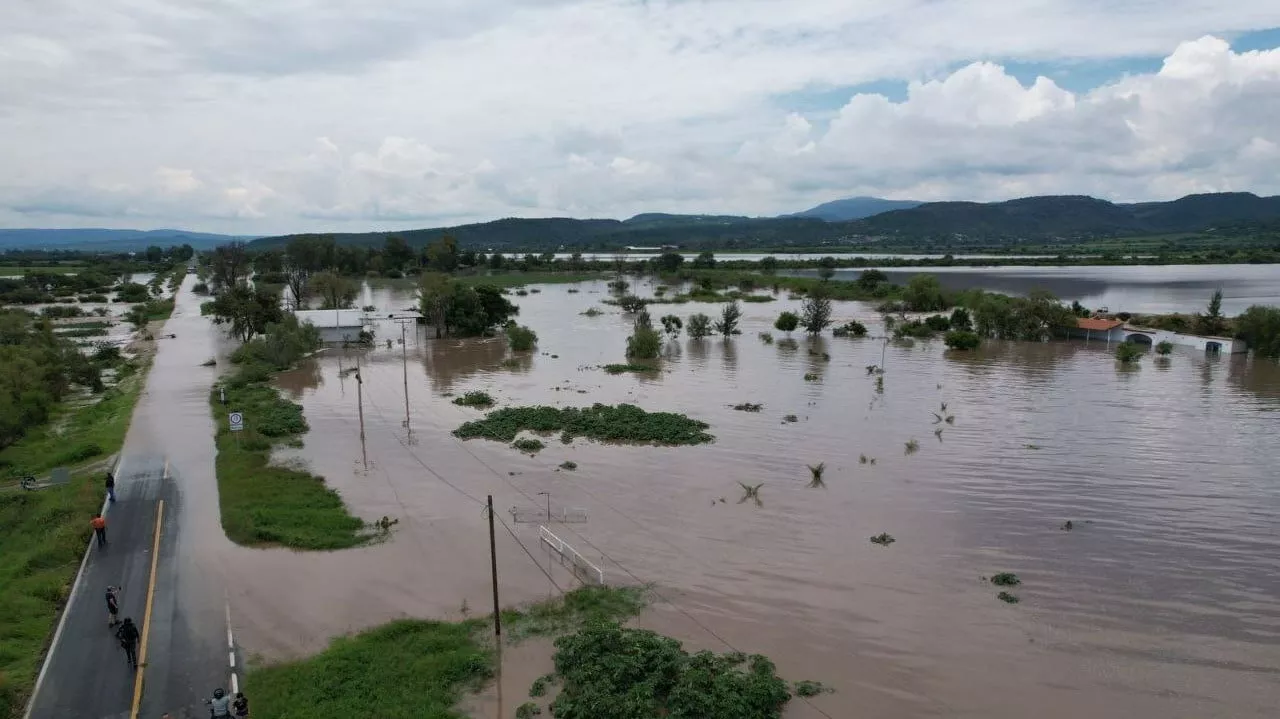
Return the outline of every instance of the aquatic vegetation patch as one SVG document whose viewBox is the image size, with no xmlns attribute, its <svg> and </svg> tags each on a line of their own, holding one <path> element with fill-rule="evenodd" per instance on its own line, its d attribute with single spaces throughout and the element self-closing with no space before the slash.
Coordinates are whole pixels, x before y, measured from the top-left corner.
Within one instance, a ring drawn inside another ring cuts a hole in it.
<svg viewBox="0 0 1280 719">
<path fill-rule="evenodd" d="M 578 467 L 577 463 L 573 461 L 565 461 L 559 465 L 560 468 L 565 470 L 572 471 L 576 470 Z"/>
<path fill-rule="evenodd" d="M 616 375 L 630 372 L 637 373 L 655 373 L 660 372 L 658 368 L 654 366 L 631 363 L 623 364 L 606 364 L 601 367 L 607 374 Z"/>
<path fill-rule="evenodd" d="M 742 404 L 732 405 L 734 410 L 747 412 L 758 413 L 763 409 L 763 404 L 747 403 L 740 403 Z"/>
<path fill-rule="evenodd" d="M 819 695 L 823 693 L 834 692 L 834 690 L 825 686 L 821 681 L 802 680 L 795 683 L 794 688 L 794 693 L 798 696 L 806 698 Z"/>
<path fill-rule="evenodd" d="M 522 704 L 517 707 L 515 714 L 516 719 L 530 719 L 533 717 L 542 715 L 542 708 L 534 702 L 530 701 Z"/>
<path fill-rule="evenodd" d="M 823 476 L 825 472 L 825 463 L 821 462 L 815 465 L 806 465 L 811 474 L 809 485 L 808 483 L 807 488 L 814 488 L 825 487 Z"/>
<path fill-rule="evenodd" d="M 494 399 L 486 392 L 482 391 L 472 391 L 454 399 L 453 404 L 461 406 L 483 408 L 492 407 L 495 403 Z"/>
<path fill-rule="evenodd" d="M 919 448 L 919 444 L 917 440 L 911 439 L 904 443 L 904 454 L 910 455 L 915 453 Z"/>
<path fill-rule="evenodd" d="M 805 373 L 803 377 L 805 381 L 812 382 L 820 380 L 820 375 L 816 373 Z"/>
<path fill-rule="evenodd" d="M 1017 596 L 1006 591 L 1002 591 L 997 594 L 997 598 L 1006 603 L 1011 604 L 1019 603 L 1020 600 Z"/>
<path fill-rule="evenodd" d="M 869 542 L 883 546 L 888 546 L 897 540 L 895 538 L 887 533 L 883 533 L 871 537 Z"/>
<path fill-rule="evenodd" d="M 512 446 L 521 451 L 531 453 L 535 453 L 545 448 L 545 444 L 539 440 L 530 438 L 518 440 L 512 443 Z"/>
<path fill-rule="evenodd" d="M 989 581 L 996 586 L 1016 586 L 1021 584 L 1020 578 L 1014 573 L 1003 572 L 992 576 Z"/>
<path fill-rule="evenodd" d="M 777 719 L 791 697 L 787 683 L 777 675 L 774 664 L 765 656 L 753 655 L 744 659 L 703 651 L 690 655 L 678 641 L 644 629 L 625 628 L 613 622 L 587 626 L 576 633 L 557 638 L 554 665 L 562 689 L 551 705 L 551 714 L 559 719 L 598 719 L 603 716 L 632 717 L 697 717 L 701 719 Z M 620 711 L 601 714 L 601 707 L 617 707 Z"/>
<path fill-rule="evenodd" d="M 798 422 L 798 417 L 794 414 L 789 414 L 784 416 L 783 421 L 785 423 L 794 423 Z"/>
<path fill-rule="evenodd" d="M 510 407 L 490 412 L 484 419 L 465 423 L 452 433 L 461 439 L 482 438 L 511 443 L 521 431 L 548 433 L 560 432 L 562 441 L 569 442 L 578 437 L 607 442 L 665 445 L 692 445 L 711 442 L 715 438 L 705 431 L 710 425 L 680 414 L 665 412 L 649 412 L 630 404 L 608 405 L 597 404 L 583 408 L 560 408 L 548 406 Z"/>
</svg>

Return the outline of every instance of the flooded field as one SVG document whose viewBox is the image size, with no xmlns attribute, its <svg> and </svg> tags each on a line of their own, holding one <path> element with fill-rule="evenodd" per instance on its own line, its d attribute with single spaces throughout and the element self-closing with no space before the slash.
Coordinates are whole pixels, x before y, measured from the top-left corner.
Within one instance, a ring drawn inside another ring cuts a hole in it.
<svg viewBox="0 0 1280 719">
<path fill-rule="evenodd" d="M 489 493 L 520 544 L 500 539 L 503 602 L 536 598 L 570 582 L 538 542 L 537 524 L 516 524 L 507 509 L 585 508 L 587 522 L 551 526 L 616 583 L 653 583 L 660 599 L 640 622 L 700 647 L 768 654 L 787 678 L 820 680 L 837 692 L 792 703 L 788 717 L 1270 717 L 1280 700 L 1280 447 L 1280 366 L 1176 350 L 1167 362 L 1144 357 L 1138 369 L 1120 369 L 1103 343 L 987 343 L 979 352 L 953 356 L 937 341 L 904 346 L 872 339 L 797 338 L 794 348 L 758 339 L 790 301 L 746 305 L 739 338 L 677 341 L 656 375 L 606 375 L 597 365 L 621 361 L 631 318 L 604 304 L 605 283 L 586 283 L 511 298 L 539 337 L 538 350 L 511 363 L 503 340 L 430 340 L 412 324 L 402 351 L 399 324 L 381 323 L 374 350 L 329 350 L 280 382 L 304 406 L 312 430 L 298 456 L 328 478 L 362 518 L 392 515 L 408 522 L 387 545 L 312 558 L 286 578 L 306 598 L 305 586 L 356 583 L 343 603 L 301 599 L 291 612 L 248 618 L 265 655 L 315 648 L 324 637 L 289 635 L 308 618 L 339 615 L 338 631 L 377 622 L 393 606 L 486 612 L 487 546 L 478 503 Z M 561 444 L 555 437 L 533 458 L 495 441 L 456 441 L 449 432 L 481 412 L 453 405 L 449 395 L 485 389 L 502 405 L 634 403 L 645 409 L 681 412 L 709 423 L 714 444 L 675 448 Z M 245 551 L 231 559 L 262 588 L 286 579 L 273 574 L 272 553 Z M 414 305 L 410 290 L 382 288 L 359 300 L 387 312 Z M 867 304 L 836 303 L 836 322 L 855 317 L 880 334 L 879 319 Z M 1004 604 L 987 576 L 1016 572 L 1020 604 Z M 655 321 L 660 314 L 719 313 L 719 305 L 652 306 Z M 825 488 L 809 489 L 807 464 L 826 463 Z M 739 483 L 761 484 L 760 503 L 742 502 Z M 883 395 L 864 367 L 885 365 Z M 887 548 L 867 541 L 884 531 L 897 539 Z M 744 401 L 764 405 L 758 414 L 730 408 Z M 411 436 L 404 428 L 406 382 Z M 606 314 L 582 316 L 593 305 Z"/>
</svg>

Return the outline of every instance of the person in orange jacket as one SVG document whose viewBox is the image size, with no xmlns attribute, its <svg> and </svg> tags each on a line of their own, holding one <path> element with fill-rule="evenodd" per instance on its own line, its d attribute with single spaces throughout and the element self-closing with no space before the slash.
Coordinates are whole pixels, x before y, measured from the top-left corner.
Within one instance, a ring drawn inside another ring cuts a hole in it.
<svg viewBox="0 0 1280 719">
<path fill-rule="evenodd" d="M 106 519 L 100 514 L 96 514 L 91 521 L 91 525 L 95 533 L 98 545 L 101 547 L 107 545 L 106 526 Z"/>
</svg>

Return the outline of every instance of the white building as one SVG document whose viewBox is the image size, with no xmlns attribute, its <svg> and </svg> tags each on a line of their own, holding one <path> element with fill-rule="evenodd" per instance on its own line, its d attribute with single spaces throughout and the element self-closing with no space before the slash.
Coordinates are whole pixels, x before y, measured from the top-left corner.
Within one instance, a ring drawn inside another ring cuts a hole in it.
<svg viewBox="0 0 1280 719">
<path fill-rule="evenodd" d="M 339 310 L 302 310 L 294 313 L 300 323 L 306 323 L 314 326 L 319 330 L 323 343 L 358 342 L 360 333 L 369 325 L 362 311 L 357 309 L 343 309 Z"/>
<path fill-rule="evenodd" d="M 1232 354 L 1247 352 L 1247 345 L 1241 340 L 1223 337 L 1203 336 L 1129 326 L 1120 320 L 1097 318 L 1082 318 L 1077 321 L 1077 327 L 1070 335 L 1090 340 L 1099 340 L 1109 342 L 1132 342 L 1142 345 L 1155 345 L 1165 341 L 1175 346 L 1187 347 L 1208 353 L 1221 353 Z"/>
</svg>

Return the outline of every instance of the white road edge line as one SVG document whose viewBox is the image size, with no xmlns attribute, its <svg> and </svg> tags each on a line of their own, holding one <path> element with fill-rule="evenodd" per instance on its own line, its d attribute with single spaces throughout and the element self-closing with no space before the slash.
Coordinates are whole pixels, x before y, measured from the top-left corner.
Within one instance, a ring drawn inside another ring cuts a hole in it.
<svg viewBox="0 0 1280 719">
<path fill-rule="evenodd" d="M 58 623 L 48 649 L 43 660 L 40 671 L 23 715 L 23 719 L 29 719 L 52 658 L 59 645 L 69 610 L 73 603 L 81 586 L 84 571 L 95 542 L 92 534 L 88 541 L 70 593 L 60 615 Z M 101 514 L 105 518 L 111 503 L 108 498 L 104 496 Z M 112 471 L 114 476 L 119 476 L 123 458 L 123 453 Z"/>
<path fill-rule="evenodd" d="M 231 694 L 234 696 L 239 693 L 239 681 L 237 673 L 235 670 L 236 666 L 235 648 L 233 631 L 231 617 L 230 600 L 228 595 L 224 592 L 224 602 L 226 621 L 229 664 L 231 670 L 230 675 Z"/>
<path fill-rule="evenodd" d="M 239 685 L 237 675 L 233 672 L 231 676 L 232 697 L 239 693 Z"/>
<path fill-rule="evenodd" d="M 236 664 L 235 659 L 235 652 L 230 650 L 229 655 L 229 663 L 231 668 L 234 669 Z"/>
</svg>

